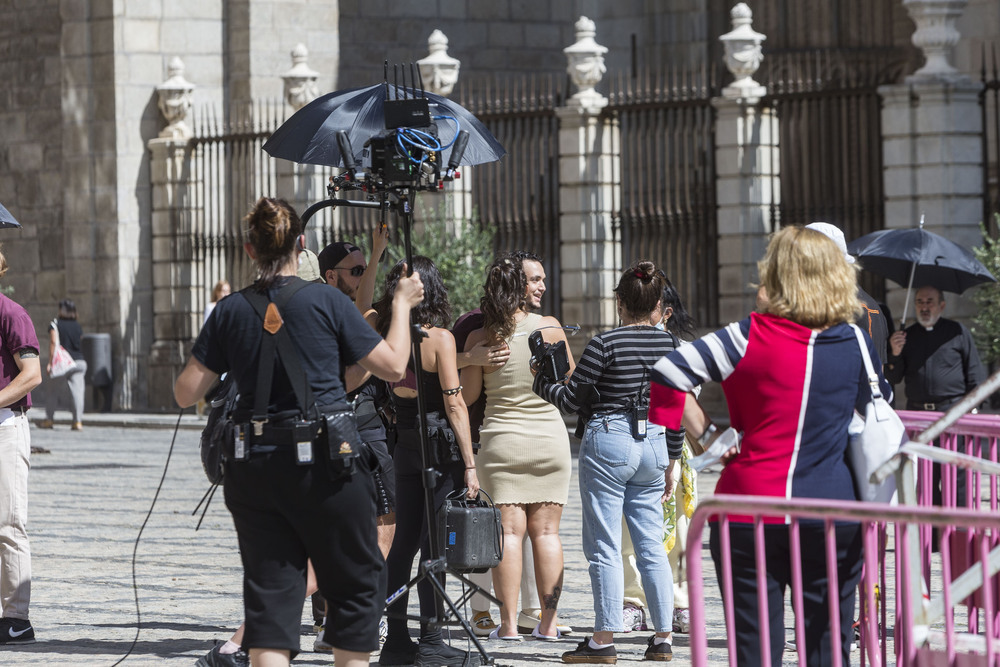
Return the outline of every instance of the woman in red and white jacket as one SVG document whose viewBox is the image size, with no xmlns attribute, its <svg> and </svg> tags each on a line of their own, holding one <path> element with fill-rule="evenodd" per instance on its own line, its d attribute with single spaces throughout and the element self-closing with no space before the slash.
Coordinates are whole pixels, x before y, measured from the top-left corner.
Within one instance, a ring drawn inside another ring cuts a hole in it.
<svg viewBox="0 0 1000 667">
<path fill-rule="evenodd" d="M 683 424 L 706 448 L 719 433 L 689 391 L 708 380 L 720 382 L 727 399 L 731 427 L 742 433 L 742 446 L 727 451 L 716 493 L 794 498 L 857 499 L 852 475 L 847 463 L 848 429 L 855 408 L 862 408 L 871 397 L 861 352 L 852 324 L 862 311 L 857 296 L 856 268 L 847 262 L 835 243 L 818 231 L 788 226 L 774 235 L 758 267 L 764 296 L 757 313 L 684 346 L 660 360 L 654 368 L 649 420 L 674 429 Z M 760 658 L 752 517 L 729 516 L 738 657 L 739 665 L 758 664 Z M 832 654 L 825 558 L 823 549 L 803 549 L 802 564 L 805 612 L 806 655 L 809 665 L 828 664 Z M 784 517 L 766 517 L 765 535 L 771 656 L 774 665 L 780 664 L 784 642 L 783 595 L 791 580 L 789 533 Z M 863 563 L 860 525 L 851 523 L 836 526 L 843 660 L 847 664 L 854 609 L 854 593 Z M 801 522 L 802 544 L 824 539 L 822 522 Z M 721 582 L 719 523 L 711 524 L 710 547 Z M 879 374 L 884 395 L 891 396 L 891 388 Z M 869 355 L 877 356 L 868 338 Z"/>
</svg>

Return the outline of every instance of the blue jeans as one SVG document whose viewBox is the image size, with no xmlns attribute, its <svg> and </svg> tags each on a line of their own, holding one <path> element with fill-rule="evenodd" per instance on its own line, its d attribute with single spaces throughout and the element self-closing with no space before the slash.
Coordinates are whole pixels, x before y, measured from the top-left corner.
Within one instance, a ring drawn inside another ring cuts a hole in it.
<svg viewBox="0 0 1000 667">
<path fill-rule="evenodd" d="M 655 632 L 669 632 L 672 628 L 673 598 L 672 574 L 664 545 L 663 510 L 660 502 L 665 486 L 664 472 L 670 464 L 663 427 L 649 424 L 646 439 L 637 440 L 632 437 L 627 415 L 604 415 L 593 418 L 588 424 L 579 455 L 579 477 L 583 514 L 583 548 L 588 561 L 595 606 L 595 631 L 625 632 L 622 615 L 624 596 L 624 577 L 621 550 L 621 520 L 624 515 L 634 546 L 637 563 Z"/>
</svg>

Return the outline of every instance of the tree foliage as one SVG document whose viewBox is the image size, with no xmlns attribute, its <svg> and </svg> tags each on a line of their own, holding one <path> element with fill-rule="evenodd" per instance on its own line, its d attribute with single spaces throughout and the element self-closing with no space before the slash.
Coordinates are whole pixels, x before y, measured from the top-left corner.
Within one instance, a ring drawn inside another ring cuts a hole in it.
<svg viewBox="0 0 1000 667">
<path fill-rule="evenodd" d="M 978 287 L 974 293 L 973 298 L 978 308 L 973 321 L 972 331 L 979 351 L 983 354 L 987 363 L 1000 361 L 1000 283 L 989 283 Z M 1000 240 L 993 238 L 983 224 L 980 224 L 984 244 L 972 249 L 975 256 L 995 277 L 1000 276 Z M 1000 215 L 996 215 L 996 223 L 1000 226 Z"/>
<path fill-rule="evenodd" d="M 414 254 L 427 256 L 435 263 L 448 290 L 453 319 L 479 306 L 487 268 L 493 260 L 494 227 L 475 221 L 450 221 L 440 209 L 415 226 L 411 239 Z M 402 229 L 395 228 L 380 268 L 375 297 L 376 301 L 382 295 L 385 275 L 396 262 L 406 257 Z M 371 241 L 370 234 L 362 238 L 346 239 L 363 249 L 366 256 L 370 255 Z"/>
</svg>

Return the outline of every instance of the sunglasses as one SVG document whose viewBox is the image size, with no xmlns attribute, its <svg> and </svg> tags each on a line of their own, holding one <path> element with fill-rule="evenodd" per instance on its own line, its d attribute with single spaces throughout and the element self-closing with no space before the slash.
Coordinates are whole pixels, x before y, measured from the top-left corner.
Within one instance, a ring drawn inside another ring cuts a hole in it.
<svg viewBox="0 0 1000 667">
<path fill-rule="evenodd" d="M 349 271 L 351 276 L 356 277 L 361 277 L 364 273 L 367 267 L 363 265 L 356 265 L 350 268 L 346 267 L 334 267 L 335 270 L 342 270 Z"/>
</svg>

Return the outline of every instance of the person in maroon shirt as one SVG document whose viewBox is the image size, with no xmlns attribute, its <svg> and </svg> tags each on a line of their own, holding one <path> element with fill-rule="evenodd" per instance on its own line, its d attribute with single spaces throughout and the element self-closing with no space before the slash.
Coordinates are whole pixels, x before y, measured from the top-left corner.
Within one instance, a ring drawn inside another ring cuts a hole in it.
<svg viewBox="0 0 1000 667">
<path fill-rule="evenodd" d="M 24 308 L 5 296 L 0 295 L 0 406 L 0 645 L 35 643 L 35 635 L 29 619 L 29 607 L 31 583 L 31 565 L 29 541 L 26 532 L 28 494 L 27 489 L 30 449 L 30 433 L 26 412 L 31 406 L 30 393 L 42 380 L 39 356 L 39 344 L 32 321 Z M 0 251 L 0 278 L 6 273 L 8 266 L 5 258 Z"/>
</svg>

